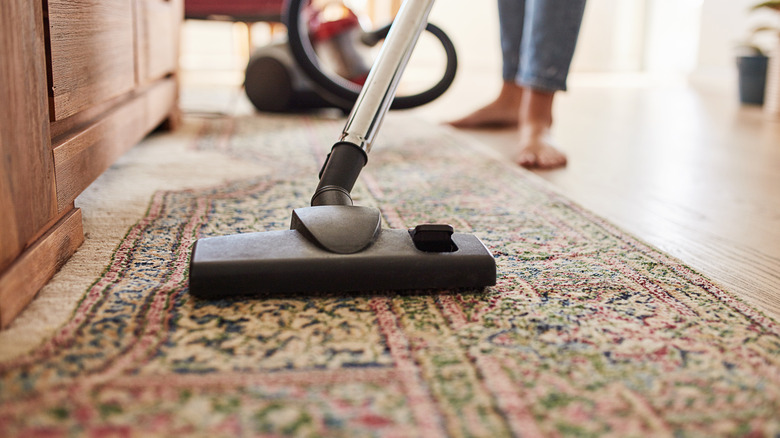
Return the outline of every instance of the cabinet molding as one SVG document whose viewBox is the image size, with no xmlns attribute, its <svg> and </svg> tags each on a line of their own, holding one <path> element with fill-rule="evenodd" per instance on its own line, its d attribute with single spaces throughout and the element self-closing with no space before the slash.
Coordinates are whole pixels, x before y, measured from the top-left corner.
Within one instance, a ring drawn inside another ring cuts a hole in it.
<svg viewBox="0 0 780 438">
<path fill-rule="evenodd" d="M 6 328 L 13 319 L 34 297 L 37 293 L 73 254 L 83 242 L 84 238 L 82 226 L 82 218 L 80 209 L 74 209 L 69 212 L 41 238 L 20 257 L 9 268 L 0 278 L 0 328 Z"/>
</svg>

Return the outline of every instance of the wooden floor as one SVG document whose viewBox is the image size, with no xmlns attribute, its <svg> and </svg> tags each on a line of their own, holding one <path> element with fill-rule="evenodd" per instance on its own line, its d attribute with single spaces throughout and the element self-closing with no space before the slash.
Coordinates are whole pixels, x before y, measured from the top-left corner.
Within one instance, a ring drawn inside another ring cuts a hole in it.
<svg viewBox="0 0 780 438">
<path fill-rule="evenodd" d="M 565 169 L 534 172 L 553 184 L 564 195 L 648 243 L 680 259 L 780 322 L 780 120 L 770 120 L 758 107 L 741 107 L 730 87 L 713 85 L 699 87 L 685 83 L 626 77 L 578 78 L 574 76 L 568 92 L 557 95 L 555 105 L 555 139 L 568 154 L 569 164 Z M 474 92 L 472 87 L 460 87 L 438 101 L 417 110 L 420 115 L 435 120 L 448 120 L 486 102 L 500 85 L 475 73 L 472 80 L 487 85 Z M 510 131 L 462 131 L 500 152 L 508 160 L 512 160 L 516 142 L 515 132 Z"/>
</svg>

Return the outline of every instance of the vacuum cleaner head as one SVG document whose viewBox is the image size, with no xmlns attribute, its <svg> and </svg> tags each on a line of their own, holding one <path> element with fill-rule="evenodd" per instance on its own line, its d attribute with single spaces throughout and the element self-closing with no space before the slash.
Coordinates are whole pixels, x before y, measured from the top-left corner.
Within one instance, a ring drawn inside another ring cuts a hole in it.
<svg viewBox="0 0 780 438">
<path fill-rule="evenodd" d="M 352 206 L 317 206 L 293 210 L 292 230 L 250 233 L 199 239 L 194 247 L 190 268 L 190 293 L 200 298 L 217 298 L 246 295 L 280 296 L 335 291 L 472 288 L 479 288 L 496 284 L 496 267 L 492 255 L 478 238 L 469 234 L 454 233 L 449 225 L 425 224 L 410 230 L 381 229 L 379 211 L 373 208 Z"/>
</svg>

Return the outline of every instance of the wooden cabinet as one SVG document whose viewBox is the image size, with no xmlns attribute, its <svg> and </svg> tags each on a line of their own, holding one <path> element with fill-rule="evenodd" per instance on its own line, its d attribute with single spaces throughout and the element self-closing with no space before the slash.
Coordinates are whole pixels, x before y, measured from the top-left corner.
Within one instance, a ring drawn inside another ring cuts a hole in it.
<svg viewBox="0 0 780 438">
<path fill-rule="evenodd" d="M 173 71 L 177 68 L 177 62 L 179 23 L 183 14 L 182 10 L 168 2 L 156 0 L 136 0 L 136 17 L 138 17 L 136 24 L 137 46 L 137 61 L 136 68 L 139 83 L 146 83 L 157 80 Z"/>
<path fill-rule="evenodd" d="M 121 155 L 162 122 L 176 122 L 178 90 L 176 77 L 179 27 L 183 16 L 183 0 L 1 0 L 0 8 L 0 158 L 0 327 L 6 327 L 83 242 L 80 211 L 74 207 L 74 199 Z"/>
<path fill-rule="evenodd" d="M 136 84 L 135 72 L 134 27 L 132 2 L 127 0 L 103 0 L 99 2 L 83 0 L 49 0 L 48 5 L 48 31 L 49 35 L 52 106 L 52 120 L 62 120 L 112 98 L 133 90 Z"/>
</svg>

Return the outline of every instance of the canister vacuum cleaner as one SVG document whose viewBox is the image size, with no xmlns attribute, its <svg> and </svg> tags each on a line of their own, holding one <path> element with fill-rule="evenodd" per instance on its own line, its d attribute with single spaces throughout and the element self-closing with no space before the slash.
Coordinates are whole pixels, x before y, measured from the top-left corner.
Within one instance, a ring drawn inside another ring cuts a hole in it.
<svg viewBox="0 0 780 438">
<path fill-rule="evenodd" d="M 372 30 L 366 30 L 357 14 L 340 2 L 316 2 L 309 0 L 288 0 L 285 5 L 284 19 L 288 30 L 286 38 L 281 38 L 272 44 L 257 49 L 250 58 L 245 71 L 244 89 L 249 100 L 258 110 L 268 112 L 295 112 L 333 107 L 338 108 L 348 113 L 354 104 L 369 71 L 371 62 L 369 51 L 387 37 L 391 25 Z M 454 45 L 445 32 L 429 22 L 425 28 L 441 45 L 445 55 L 446 64 L 440 78 L 426 90 L 408 95 L 396 96 L 392 104 L 392 109 L 408 109 L 426 104 L 441 96 L 453 82 L 457 68 L 457 58 Z"/>
<path fill-rule="evenodd" d="M 369 152 L 385 115 L 390 108 L 402 73 L 425 26 L 434 0 L 405 0 L 371 69 L 348 117 L 345 126 L 324 163 L 310 206 L 293 209 L 290 230 L 249 233 L 198 239 L 193 248 L 190 266 L 190 293 L 201 298 L 218 298 L 256 294 L 272 296 L 336 291 L 343 292 L 377 290 L 482 288 L 496 283 L 496 266 L 492 254 L 476 236 L 457 232 L 447 224 L 422 224 L 410 229 L 382 229 L 379 209 L 353 205 L 350 192 L 368 158 Z M 288 11 L 288 25 L 295 33 L 300 21 L 300 2 L 292 1 Z"/>
</svg>

